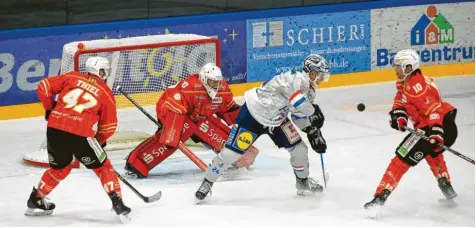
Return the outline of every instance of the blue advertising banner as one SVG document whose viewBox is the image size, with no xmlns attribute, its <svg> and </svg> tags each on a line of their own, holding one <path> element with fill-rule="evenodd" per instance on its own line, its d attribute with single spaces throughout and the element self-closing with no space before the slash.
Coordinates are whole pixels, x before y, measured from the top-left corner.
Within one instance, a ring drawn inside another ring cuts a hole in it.
<svg viewBox="0 0 476 228">
<path fill-rule="evenodd" d="M 67 35 L 47 36 L 41 37 L 0 40 L 0 106 L 32 103 L 38 101 L 35 91 L 38 83 L 43 77 L 55 75 L 59 74 L 61 63 L 61 58 L 63 45 L 70 42 L 81 40 L 85 40 L 119 38 L 171 33 L 188 33 L 216 37 L 220 40 L 221 48 L 221 63 L 222 71 L 227 81 L 231 83 L 241 83 L 246 82 L 246 58 L 245 54 L 246 49 L 245 34 L 245 21 L 228 21 L 226 22 L 184 25 L 169 27 L 158 27 L 142 29 L 134 29 L 88 33 L 79 33 Z"/>
<path fill-rule="evenodd" d="M 323 56 L 330 62 L 330 70 L 332 74 L 366 71 L 370 70 L 370 10 L 337 13 L 260 19 L 247 21 L 247 74 L 248 82 L 261 81 L 267 80 L 277 74 L 293 69 L 300 70 L 305 57 L 310 54 L 318 54 Z"/>
</svg>

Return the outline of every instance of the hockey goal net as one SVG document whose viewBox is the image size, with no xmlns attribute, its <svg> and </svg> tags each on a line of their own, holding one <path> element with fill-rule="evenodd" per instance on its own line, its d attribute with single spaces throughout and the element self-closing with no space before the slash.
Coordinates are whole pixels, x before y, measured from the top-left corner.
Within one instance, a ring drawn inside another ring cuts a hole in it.
<svg viewBox="0 0 476 228">
<path fill-rule="evenodd" d="M 61 73 L 72 71 L 77 71 L 85 73 L 85 63 L 88 58 L 94 56 L 99 56 L 107 58 L 111 65 L 111 73 L 107 81 L 108 86 L 114 91 L 118 112 L 118 128 L 116 133 L 108 140 L 108 144 L 105 149 L 107 151 L 127 149 L 131 149 L 150 136 L 157 130 L 157 126 L 148 119 L 124 97 L 115 89 L 120 85 L 124 91 L 128 93 L 153 116 L 156 116 L 155 105 L 162 92 L 166 88 L 175 84 L 190 74 L 199 72 L 202 66 L 210 62 L 220 65 L 219 50 L 219 41 L 215 38 L 191 34 L 168 34 L 116 39 L 108 39 L 72 42 L 64 45 L 63 50 L 61 68 Z M 47 144 L 45 139 L 38 150 L 24 155 L 24 161 L 29 164 L 44 166 L 48 166 Z M 75 166 L 79 167 L 76 161 Z"/>
</svg>

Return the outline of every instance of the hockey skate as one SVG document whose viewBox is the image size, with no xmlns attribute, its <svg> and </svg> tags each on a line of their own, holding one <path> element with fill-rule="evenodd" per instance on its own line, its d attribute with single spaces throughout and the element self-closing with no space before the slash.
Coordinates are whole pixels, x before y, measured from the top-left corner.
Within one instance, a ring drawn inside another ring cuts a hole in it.
<svg viewBox="0 0 476 228">
<path fill-rule="evenodd" d="M 128 163 L 127 164 L 128 157 L 128 155 L 125 160 L 126 160 L 126 164 L 124 168 L 127 171 L 124 174 L 124 176 L 130 178 L 137 179 L 146 178 L 138 172 L 137 171 L 137 170 Z"/>
<path fill-rule="evenodd" d="M 387 189 L 384 189 L 380 194 L 376 195 L 375 196 L 373 200 L 365 204 L 364 207 L 365 209 L 369 209 L 369 210 L 378 206 L 383 206 L 388 197 L 391 193 L 391 191 Z"/>
<path fill-rule="evenodd" d="M 448 182 L 446 177 L 442 177 L 438 179 L 438 185 L 446 199 L 449 200 L 454 198 L 458 195 L 457 194 L 454 190 L 450 182 Z"/>
<path fill-rule="evenodd" d="M 297 194 L 300 195 L 307 195 L 318 192 L 322 192 L 323 191 L 323 187 L 322 186 L 318 184 L 318 181 L 312 178 L 302 178 L 304 179 L 298 178 L 296 175 L 296 184 Z"/>
<path fill-rule="evenodd" d="M 211 189 L 213 185 L 213 182 L 208 181 L 205 177 L 201 185 L 197 191 L 196 190 L 195 196 L 197 200 L 197 203 L 202 200 L 204 200 L 209 193 L 210 193 L 211 196 Z"/>
<path fill-rule="evenodd" d="M 47 202 L 44 198 L 37 197 L 37 190 L 34 186 L 33 189 L 29 198 L 27 202 L 27 210 L 25 211 L 25 215 L 30 216 L 37 216 L 50 215 L 52 214 L 54 209 L 55 209 L 55 205 L 56 204 Z"/>
<path fill-rule="evenodd" d="M 129 214 L 131 211 L 131 209 L 129 207 L 125 206 L 121 198 L 117 196 L 117 193 L 113 192 L 109 194 L 109 196 L 112 202 L 112 208 L 120 218 L 123 223 L 128 223 L 126 222 L 130 220 Z"/>
</svg>

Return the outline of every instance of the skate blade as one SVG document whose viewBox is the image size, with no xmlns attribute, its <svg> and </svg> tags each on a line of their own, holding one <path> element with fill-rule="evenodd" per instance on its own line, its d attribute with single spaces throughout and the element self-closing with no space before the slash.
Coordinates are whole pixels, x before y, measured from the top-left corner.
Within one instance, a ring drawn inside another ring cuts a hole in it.
<svg viewBox="0 0 476 228">
<path fill-rule="evenodd" d="M 457 193 L 455 192 L 451 192 L 444 194 L 444 195 L 447 200 L 451 200 L 457 196 Z"/>
<path fill-rule="evenodd" d="M 380 216 L 383 206 L 379 205 L 374 205 L 374 206 L 366 208 L 364 209 L 367 211 L 368 215 L 369 218 L 374 219 L 378 219 Z"/>
<path fill-rule="evenodd" d="M 120 214 L 119 217 L 122 223 L 125 224 L 129 223 L 131 219 L 130 214 L 130 213 L 126 214 Z"/>
<path fill-rule="evenodd" d="M 297 190 L 297 195 L 304 196 L 310 196 L 317 195 L 315 194 L 319 192 L 314 192 L 307 190 Z"/>
<path fill-rule="evenodd" d="M 197 198 L 195 198 L 195 203 L 196 205 L 200 205 L 201 204 L 203 200 L 201 200 Z"/>
<path fill-rule="evenodd" d="M 53 210 L 44 210 L 37 208 L 28 208 L 25 212 L 24 214 L 27 216 L 40 216 L 51 215 L 53 212 Z"/>
</svg>

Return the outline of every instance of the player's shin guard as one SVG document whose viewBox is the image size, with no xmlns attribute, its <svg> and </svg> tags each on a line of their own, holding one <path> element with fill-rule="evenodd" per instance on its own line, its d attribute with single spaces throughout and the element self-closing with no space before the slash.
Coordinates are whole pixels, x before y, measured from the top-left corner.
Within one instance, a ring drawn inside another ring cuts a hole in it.
<svg viewBox="0 0 476 228">
<path fill-rule="evenodd" d="M 37 197 L 42 198 L 43 198 L 49 194 L 59 183 L 61 181 L 67 177 L 70 173 L 72 169 L 72 165 L 70 164 L 65 167 L 65 168 L 61 169 L 57 169 L 49 168 L 45 171 L 38 185 Z"/>
<path fill-rule="evenodd" d="M 227 168 L 241 157 L 241 155 L 227 148 L 226 148 L 216 156 L 209 165 L 207 170 L 205 176 L 206 179 L 211 182 L 215 182 L 227 169 Z"/>
<path fill-rule="evenodd" d="M 106 160 L 101 167 L 93 169 L 94 173 L 98 176 L 105 191 L 109 196 L 113 193 L 114 193 L 118 196 L 117 197 L 121 198 L 121 190 L 119 181 L 114 171 L 109 159 L 106 159 Z"/>
<path fill-rule="evenodd" d="M 296 175 L 296 177 L 301 179 L 308 178 L 309 174 L 309 170 L 308 153 L 306 144 L 302 141 L 291 148 L 287 148 L 287 149 L 291 156 L 290 159 L 290 163 Z"/>
<path fill-rule="evenodd" d="M 386 189 L 390 192 L 394 190 L 397 186 L 399 182 L 403 175 L 407 172 L 410 167 L 411 166 L 402 161 L 399 157 L 395 156 L 391 161 L 384 174 L 380 183 L 377 188 L 375 193 L 374 196 L 381 195 L 382 191 Z"/>
<path fill-rule="evenodd" d="M 441 154 L 434 158 L 433 158 L 429 155 L 428 154 L 425 158 L 433 174 L 437 180 L 443 177 L 445 177 L 448 183 L 450 183 L 450 177 L 443 154 Z"/>
<path fill-rule="evenodd" d="M 441 154 L 434 158 L 429 155 L 425 157 L 426 160 L 433 174 L 437 180 L 439 188 L 447 199 L 451 199 L 457 196 L 457 194 L 454 190 L 451 184 L 450 176 L 446 166 L 446 163 L 444 159 L 443 154 Z"/>
<path fill-rule="evenodd" d="M 317 180 L 313 179 L 314 178 L 309 178 L 309 172 L 308 149 L 306 145 L 303 141 L 301 141 L 292 148 L 287 148 L 291 156 L 290 161 L 292 167 L 294 171 L 296 178 L 296 187 L 298 195 L 306 195 L 310 193 L 321 192 L 323 191 L 323 187 L 318 184 Z"/>
</svg>

